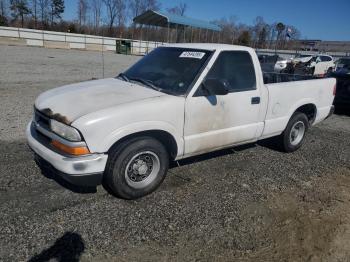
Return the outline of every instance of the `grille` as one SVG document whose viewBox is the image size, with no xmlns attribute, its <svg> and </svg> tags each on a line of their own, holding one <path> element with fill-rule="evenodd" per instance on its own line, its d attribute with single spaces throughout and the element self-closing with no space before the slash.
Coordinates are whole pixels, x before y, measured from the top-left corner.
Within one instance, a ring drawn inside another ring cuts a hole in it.
<svg viewBox="0 0 350 262">
<path fill-rule="evenodd" d="M 50 132 L 50 121 L 49 117 L 48 117 L 36 109 L 34 109 L 34 128 L 36 129 L 38 136 L 42 141 L 42 142 L 46 142 L 46 143 L 51 141 L 51 138 L 49 137 L 43 132 L 38 128 L 39 126 L 44 129 Z"/>
<path fill-rule="evenodd" d="M 44 128 L 49 131 L 50 129 L 49 122 L 50 122 L 49 118 L 37 110 L 35 109 L 34 115 L 35 113 L 35 117 L 34 119 L 36 124 Z"/>
</svg>

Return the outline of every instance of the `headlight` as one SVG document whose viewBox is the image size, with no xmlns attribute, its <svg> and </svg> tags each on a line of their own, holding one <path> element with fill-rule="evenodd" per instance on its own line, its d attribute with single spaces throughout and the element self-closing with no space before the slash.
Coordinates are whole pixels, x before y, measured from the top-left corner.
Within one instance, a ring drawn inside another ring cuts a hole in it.
<svg viewBox="0 0 350 262">
<path fill-rule="evenodd" d="M 70 126 L 64 124 L 55 120 L 51 119 L 50 122 L 50 127 L 51 131 L 64 138 L 70 141 L 76 142 L 81 141 L 81 137 L 78 131 L 74 128 Z"/>
</svg>

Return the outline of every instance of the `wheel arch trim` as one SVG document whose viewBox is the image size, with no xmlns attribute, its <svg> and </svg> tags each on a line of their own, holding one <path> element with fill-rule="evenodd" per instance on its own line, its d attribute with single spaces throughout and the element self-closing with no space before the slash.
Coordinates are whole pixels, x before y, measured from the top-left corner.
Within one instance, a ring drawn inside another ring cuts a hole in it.
<svg viewBox="0 0 350 262">
<path fill-rule="evenodd" d="M 163 132 L 171 136 L 176 144 L 177 151 L 175 156 L 172 157 L 177 158 L 183 156 L 184 146 L 184 141 L 182 137 L 171 124 L 165 122 L 157 121 L 142 121 L 124 126 L 116 130 L 104 139 L 101 145 L 101 152 L 108 152 L 110 148 L 124 138 L 135 135 L 146 135 L 147 133 L 151 134 L 153 132 Z"/>
</svg>

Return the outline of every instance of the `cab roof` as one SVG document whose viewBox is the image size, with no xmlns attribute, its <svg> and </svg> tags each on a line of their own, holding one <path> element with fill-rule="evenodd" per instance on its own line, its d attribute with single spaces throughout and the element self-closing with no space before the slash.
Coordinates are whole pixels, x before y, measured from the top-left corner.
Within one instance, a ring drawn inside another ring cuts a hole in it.
<svg viewBox="0 0 350 262">
<path fill-rule="evenodd" d="M 207 43 L 174 43 L 170 44 L 163 45 L 166 47 L 188 48 L 195 49 L 209 50 L 212 51 L 217 50 L 222 51 L 227 50 L 246 51 L 254 52 L 254 49 L 249 47 L 236 45 L 221 44 Z"/>
</svg>

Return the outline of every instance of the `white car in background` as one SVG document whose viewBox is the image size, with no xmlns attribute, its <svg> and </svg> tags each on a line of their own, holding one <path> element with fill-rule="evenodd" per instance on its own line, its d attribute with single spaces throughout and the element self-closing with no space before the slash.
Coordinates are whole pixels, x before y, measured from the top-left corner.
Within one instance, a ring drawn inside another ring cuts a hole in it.
<svg viewBox="0 0 350 262">
<path fill-rule="evenodd" d="M 311 74 L 314 75 L 323 75 L 330 72 L 334 70 L 335 66 L 334 60 L 332 56 L 320 54 L 316 55 L 308 54 L 304 54 L 296 56 L 292 61 L 296 64 L 301 63 L 307 64 L 306 65 L 306 67 L 311 70 Z"/>
</svg>

